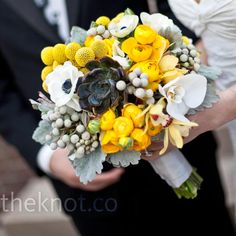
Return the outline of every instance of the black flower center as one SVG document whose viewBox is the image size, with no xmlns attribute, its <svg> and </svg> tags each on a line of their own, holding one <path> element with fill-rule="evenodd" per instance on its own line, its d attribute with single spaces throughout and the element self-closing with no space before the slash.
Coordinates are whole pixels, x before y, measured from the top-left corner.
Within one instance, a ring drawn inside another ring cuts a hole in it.
<svg viewBox="0 0 236 236">
<path fill-rule="evenodd" d="M 70 79 L 68 79 L 63 83 L 62 88 L 62 89 L 65 93 L 69 94 L 71 92 L 72 84 Z"/>
</svg>

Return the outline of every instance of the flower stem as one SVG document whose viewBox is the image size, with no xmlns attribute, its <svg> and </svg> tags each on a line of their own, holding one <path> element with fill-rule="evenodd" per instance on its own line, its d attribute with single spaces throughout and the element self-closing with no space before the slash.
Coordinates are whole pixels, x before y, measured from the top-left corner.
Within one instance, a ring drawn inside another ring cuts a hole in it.
<svg viewBox="0 0 236 236">
<path fill-rule="evenodd" d="M 187 199 L 194 199 L 197 195 L 198 190 L 200 189 L 201 184 L 203 180 L 203 178 L 196 172 L 196 168 L 195 170 L 194 168 L 189 178 L 178 188 L 173 188 L 174 191 L 178 197 L 178 198 L 182 198 L 183 197 Z"/>
</svg>

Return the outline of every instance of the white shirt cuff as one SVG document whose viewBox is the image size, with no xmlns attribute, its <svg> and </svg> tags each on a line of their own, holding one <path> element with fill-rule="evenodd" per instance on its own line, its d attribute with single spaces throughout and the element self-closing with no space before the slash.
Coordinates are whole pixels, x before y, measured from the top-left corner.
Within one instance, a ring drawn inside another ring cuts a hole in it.
<svg viewBox="0 0 236 236">
<path fill-rule="evenodd" d="M 51 174 L 50 165 L 50 161 L 52 157 L 52 155 L 54 152 L 54 150 L 51 150 L 49 146 L 48 145 L 44 145 L 39 151 L 37 157 L 37 163 L 40 169 L 46 173 L 47 174 Z"/>
</svg>

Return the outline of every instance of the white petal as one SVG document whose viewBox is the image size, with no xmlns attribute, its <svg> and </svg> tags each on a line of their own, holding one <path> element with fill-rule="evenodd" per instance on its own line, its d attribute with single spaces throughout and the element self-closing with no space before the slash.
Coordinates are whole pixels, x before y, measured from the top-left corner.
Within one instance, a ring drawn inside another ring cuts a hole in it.
<svg viewBox="0 0 236 236">
<path fill-rule="evenodd" d="M 183 99 L 186 105 L 190 107 L 191 108 L 195 108 L 202 104 L 206 95 L 207 87 L 207 81 L 205 77 L 200 75 L 196 75 L 190 74 L 185 76 L 178 83 L 185 89 L 186 93 Z"/>
<path fill-rule="evenodd" d="M 190 107 L 187 107 L 184 103 L 176 104 L 178 103 L 173 103 L 169 102 L 167 105 L 167 113 L 172 117 L 180 121 L 185 122 L 189 122 L 189 121 L 184 115 L 188 112 L 189 108 Z"/>
</svg>

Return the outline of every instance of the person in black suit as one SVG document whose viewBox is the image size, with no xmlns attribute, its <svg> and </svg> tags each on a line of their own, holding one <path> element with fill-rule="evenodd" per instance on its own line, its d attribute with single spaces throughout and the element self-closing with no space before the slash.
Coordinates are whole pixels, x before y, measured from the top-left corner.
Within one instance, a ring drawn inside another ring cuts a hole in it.
<svg viewBox="0 0 236 236">
<path fill-rule="evenodd" d="M 161 235 L 165 234 L 198 235 L 203 232 L 211 233 L 213 229 L 222 230 L 227 236 L 234 235 L 224 203 L 224 197 L 216 165 L 215 155 L 216 145 L 211 132 L 203 135 L 190 144 L 186 145 L 183 151 L 193 165 L 197 167 L 199 172 L 205 179 L 197 200 L 179 200 L 172 191 L 169 186 L 158 177 L 146 161 L 142 161 L 139 165 L 129 167 L 124 171 L 111 170 L 110 166 L 105 167 L 105 173 L 93 183 L 88 186 L 83 186 L 75 176 L 72 168 L 67 160 L 63 151 L 56 151 L 53 155 L 51 166 L 52 173 L 49 177 L 62 201 L 65 210 L 73 219 L 80 232 L 85 236 L 128 235 Z M 0 0 L 0 58 L 1 66 L 0 89 L 0 133 L 7 141 L 15 145 L 20 151 L 32 168 L 38 171 L 36 157 L 41 147 L 31 139 L 32 133 L 40 119 L 39 114 L 32 110 L 27 99 L 36 97 L 37 91 L 41 89 L 40 73 L 43 66 L 40 60 L 40 52 L 43 47 L 64 41 L 58 36 L 55 27 L 50 26 L 44 17 L 42 12 L 35 4 L 33 0 Z M 141 11 L 148 11 L 147 2 L 142 0 L 134 1 L 106 0 L 102 1 L 82 0 L 67 0 L 67 7 L 70 26 L 77 25 L 88 29 L 90 22 L 102 14 L 113 18 L 117 13 L 130 6 L 138 15 Z M 168 6 L 166 1 L 158 1 L 159 11 L 171 17 L 174 17 Z M 183 27 L 186 35 L 194 36 Z M 203 153 L 202 148 L 206 147 Z"/>
</svg>

